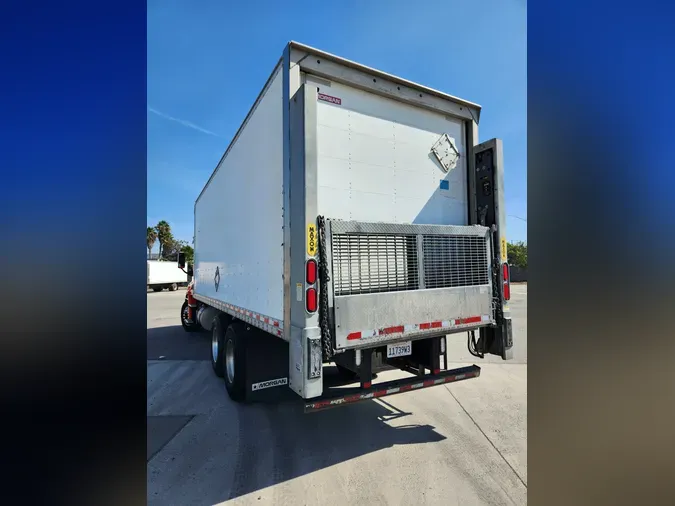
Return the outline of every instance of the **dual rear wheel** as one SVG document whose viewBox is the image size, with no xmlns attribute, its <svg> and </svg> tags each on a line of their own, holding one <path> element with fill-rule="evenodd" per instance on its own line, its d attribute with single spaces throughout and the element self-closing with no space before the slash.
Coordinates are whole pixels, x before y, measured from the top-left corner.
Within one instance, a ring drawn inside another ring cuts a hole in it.
<svg viewBox="0 0 675 506">
<path fill-rule="evenodd" d="M 226 388 L 231 399 L 237 402 L 242 402 L 245 398 L 245 363 L 246 355 L 244 334 L 246 330 L 244 323 L 239 321 L 230 322 L 230 318 L 224 314 L 214 316 L 212 327 L 211 352 L 211 364 L 215 374 L 225 380 Z"/>
</svg>

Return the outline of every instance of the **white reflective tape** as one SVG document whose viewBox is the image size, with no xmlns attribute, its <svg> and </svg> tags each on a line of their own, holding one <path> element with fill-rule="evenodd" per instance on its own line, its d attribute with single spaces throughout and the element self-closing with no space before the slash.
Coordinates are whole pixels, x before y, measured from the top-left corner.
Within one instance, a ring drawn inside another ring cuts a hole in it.
<svg viewBox="0 0 675 506">
<path fill-rule="evenodd" d="M 417 330 L 418 326 L 417 324 L 410 324 L 408 325 L 404 325 L 404 332 L 411 332 Z"/>
<path fill-rule="evenodd" d="M 397 388 L 393 388 L 386 391 L 386 394 L 392 394 L 396 393 L 400 391 L 400 389 L 398 386 Z"/>
<path fill-rule="evenodd" d="M 447 321 L 442 321 L 442 327 L 446 328 L 451 326 L 452 325 L 452 321 L 450 320 L 445 320 Z"/>
<path fill-rule="evenodd" d="M 482 321 L 490 321 L 490 317 L 487 315 L 482 315 L 481 318 Z"/>
<path fill-rule="evenodd" d="M 361 338 L 365 338 L 374 337 L 378 334 L 377 333 L 375 330 L 361 330 Z"/>
</svg>

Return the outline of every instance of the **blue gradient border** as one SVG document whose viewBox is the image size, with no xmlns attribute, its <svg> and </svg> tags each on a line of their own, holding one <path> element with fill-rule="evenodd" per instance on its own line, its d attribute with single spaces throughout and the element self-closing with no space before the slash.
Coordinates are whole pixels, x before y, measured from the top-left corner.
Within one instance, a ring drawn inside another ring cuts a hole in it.
<svg viewBox="0 0 675 506">
<path fill-rule="evenodd" d="M 146 3 L 123 0 L 112 3 L 72 2 L 3 4 L 0 38 L 0 98 L 2 190 L 0 232 L 3 254 L 2 307 L 6 309 L 0 372 L 5 410 L 12 413 L 4 457 L 14 462 L 3 497 L 17 497 L 21 503 L 101 504 L 115 495 L 117 504 L 145 504 L 146 296 L 144 292 L 144 239 L 146 202 Z M 40 480 L 27 487 L 21 484 L 19 473 L 26 471 Z"/>
<path fill-rule="evenodd" d="M 570 1 L 559 4 L 534 2 L 528 4 L 528 250 L 529 374 L 528 395 L 528 503 L 554 505 L 587 504 L 675 504 L 668 474 L 672 471 L 672 438 L 667 446 L 663 438 L 675 424 L 675 404 L 666 401 L 666 385 L 673 385 L 672 368 L 675 296 L 671 283 L 675 282 L 675 173 L 672 162 L 675 60 L 675 5 L 664 2 L 592 2 Z"/>
</svg>

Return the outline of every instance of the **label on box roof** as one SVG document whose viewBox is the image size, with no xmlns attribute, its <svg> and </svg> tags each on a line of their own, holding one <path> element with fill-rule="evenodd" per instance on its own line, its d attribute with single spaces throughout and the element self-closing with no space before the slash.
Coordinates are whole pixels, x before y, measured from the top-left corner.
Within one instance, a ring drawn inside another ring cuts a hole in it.
<svg viewBox="0 0 675 506">
<path fill-rule="evenodd" d="M 318 93 L 318 100 L 335 104 L 336 105 L 341 105 L 341 99 L 339 98 L 320 93 Z"/>
</svg>

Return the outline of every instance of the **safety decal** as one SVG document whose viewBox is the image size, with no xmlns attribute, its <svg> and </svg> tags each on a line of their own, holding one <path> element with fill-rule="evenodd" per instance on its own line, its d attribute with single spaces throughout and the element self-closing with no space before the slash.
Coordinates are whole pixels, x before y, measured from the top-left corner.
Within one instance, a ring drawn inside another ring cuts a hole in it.
<svg viewBox="0 0 675 506">
<path fill-rule="evenodd" d="M 309 256 L 315 256 L 317 252 L 317 235 L 316 224 L 310 223 L 307 228 L 307 252 Z"/>
</svg>

